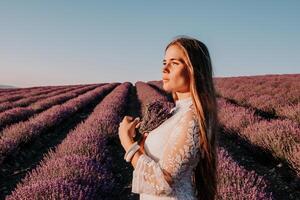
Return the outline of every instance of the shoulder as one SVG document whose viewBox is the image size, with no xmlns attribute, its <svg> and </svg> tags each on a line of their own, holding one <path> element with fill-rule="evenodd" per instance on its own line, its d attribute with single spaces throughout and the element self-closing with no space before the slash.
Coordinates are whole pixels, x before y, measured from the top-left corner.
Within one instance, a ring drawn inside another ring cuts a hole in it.
<svg viewBox="0 0 300 200">
<path fill-rule="evenodd" d="M 189 110 L 193 112 L 192 113 L 196 116 L 197 115 L 196 112 L 196 108 L 194 104 L 192 104 L 189 106 Z"/>
<path fill-rule="evenodd" d="M 196 109 L 193 103 L 192 105 L 190 105 L 186 113 L 187 116 L 194 119 L 197 119 L 197 117 Z"/>
<path fill-rule="evenodd" d="M 186 109 L 184 113 L 183 113 L 181 118 L 181 122 L 185 124 L 188 124 L 196 126 L 198 125 L 198 121 L 197 116 L 195 109 L 193 105 L 192 105 L 187 109 Z"/>
</svg>

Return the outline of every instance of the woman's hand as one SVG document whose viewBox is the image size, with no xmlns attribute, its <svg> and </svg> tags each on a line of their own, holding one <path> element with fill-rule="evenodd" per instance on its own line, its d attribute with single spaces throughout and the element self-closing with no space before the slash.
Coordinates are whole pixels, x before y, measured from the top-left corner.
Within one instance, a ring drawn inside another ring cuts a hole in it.
<svg viewBox="0 0 300 200">
<path fill-rule="evenodd" d="M 135 128 L 138 128 L 140 124 L 141 123 L 139 118 L 132 119 L 134 118 L 130 116 L 125 116 L 119 126 L 118 132 L 120 141 L 126 152 L 134 142 L 133 137 L 135 137 L 136 133 Z"/>
</svg>

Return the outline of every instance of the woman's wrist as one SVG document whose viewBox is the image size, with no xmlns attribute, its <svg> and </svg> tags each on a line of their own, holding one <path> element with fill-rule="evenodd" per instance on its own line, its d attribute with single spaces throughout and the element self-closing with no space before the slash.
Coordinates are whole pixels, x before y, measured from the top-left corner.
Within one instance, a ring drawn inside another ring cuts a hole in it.
<svg viewBox="0 0 300 200">
<path fill-rule="evenodd" d="M 133 156 L 131 160 L 131 163 L 134 168 L 136 167 L 137 162 L 139 158 L 143 153 L 140 148 Z"/>
</svg>

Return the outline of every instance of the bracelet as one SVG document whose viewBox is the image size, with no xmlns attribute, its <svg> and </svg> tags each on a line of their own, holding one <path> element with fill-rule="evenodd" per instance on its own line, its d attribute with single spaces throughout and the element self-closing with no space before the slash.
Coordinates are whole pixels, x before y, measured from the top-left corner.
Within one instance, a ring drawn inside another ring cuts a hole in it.
<svg viewBox="0 0 300 200">
<path fill-rule="evenodd" d="M 130 145 L 130 147 L 127 151 L 124 156 L 124 158 L 125 160 L 128 154 L 130 150 L 131 152 L 131 149 L 133 149 L 133 147 L 137 145 L 137 141 L 133 143 L 131 147 Z"/>
<path fill-rule="evenodd" d="M 136 141 L 129 149 L 126 153 L 124 157 L 124 158 L 127 162 L 131 162 L 130 161 L 134 154 L 140 147 L 139 144 L 138 146 Z"/>
<path fill-rule="evenodd" d="M 132 145 L 125 154 L 124 157 L 124 159 L 128 162 L 129 162 L 134 153 L 141 147 L 139 146 L 137 140 L 136 142 L 132 144 Z"/>
</svg>

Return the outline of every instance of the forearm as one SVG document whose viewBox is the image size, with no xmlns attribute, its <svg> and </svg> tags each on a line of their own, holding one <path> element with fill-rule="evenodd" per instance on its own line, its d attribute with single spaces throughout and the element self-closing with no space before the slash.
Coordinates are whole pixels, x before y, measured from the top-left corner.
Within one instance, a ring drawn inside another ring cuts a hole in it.
<svg viewBox="0 0 300 200">
<path fill-rule="evenodd" d="M 131 161 L 132 166 L 135 168 L 138 160 L 139 158 L 143 153 L 140 148 L 134 155 Z"/>
</svg>

